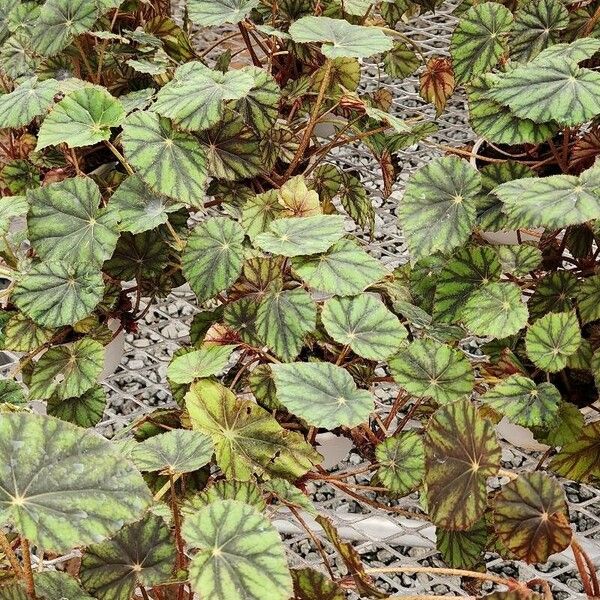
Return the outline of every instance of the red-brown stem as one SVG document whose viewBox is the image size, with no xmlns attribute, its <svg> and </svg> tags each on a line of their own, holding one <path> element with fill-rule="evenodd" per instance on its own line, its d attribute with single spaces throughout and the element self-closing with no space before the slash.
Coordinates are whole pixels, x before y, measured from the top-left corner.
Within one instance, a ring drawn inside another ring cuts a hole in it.
<svg viewBox="0 0 600 600">
<path fill-rule="evenodd" d="M 600 584 L 597 575 L 595 566 L 587 554 L 576 540 L 574 538 L 571 543 L 571 547 L 575 557 L 576 562 L 582 581 L 585 591 L 589 598 L 594 599 L 600 598 Z"/>
<path fill-rule="evenodd" d="M 262 67 L 262 64 L 257 55 L 253 47 L 247 31 L 243 23 L 239 23 L 238 26 L 243 39 L 245 43 L 252 60 L 253 64 L 258 67 Z"/>
<path fill-rule="evenodd" d="M 181 534 L 181 519 L 173 474 L 169 473 L 171 505 L 175 530 L 175 538 L 177 550 L 177 566 L 181 569 L 184 565 L 184 549 L 183 540 Z"/>
<path fill-rule="evenodd" d="M 403 429 L 413 416 L 423 400 L 423 398 L 418 398 L 405 416 L 399 424 L 394 432 L 394 434 L 401 432 Z"/>
<path fill-rule="evenodd" d="M 23 560 L 23 571 L 25 584 L 28 597 L 32 600 L 37 600 L 31 562 L 31 555 L 29 543 L 26 538 L 21 538 L 21 549 Z"/>
<path fill-rule="evenodd" d="M 6 535 L 0 530 L 0 546 L 7 557 L 9 561 L 14 573 L 16 577 L 23 578 L 23 572 L 21 566 L 11 545 Z"/>
</svg>

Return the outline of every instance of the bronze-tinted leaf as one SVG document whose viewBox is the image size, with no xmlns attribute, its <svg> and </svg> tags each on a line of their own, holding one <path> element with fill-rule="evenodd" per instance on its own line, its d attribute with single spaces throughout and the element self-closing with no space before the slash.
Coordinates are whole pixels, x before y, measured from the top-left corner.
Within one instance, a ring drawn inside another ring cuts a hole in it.
<svg viewBox="0 0 600 600">
<path fill-rule="evenodd" d="M 495 499 L 493 517 L 495 531 L 503 545 L 520 559 L 530 563 L 545 563 L 549 556 L 568 547 L 571 541 L 572 533 L 568 518 L 568 510 L 564 493 L 557 480 L 541 472 L 523 473 L 516 479 L 505 485 Z"/>
<path fill-rule="evenodd" d="M 438 116 L 443 112 L 448 98 L 452 95 L 455 85 L 455 81 L 451 62 L 448 58 L 438 57 L 433 57 L 428 61 L 425 69 L 420 77 L 420 94 L 423 99 L 434 104 L 436 108 L 436 112 Z"/>
</svg>

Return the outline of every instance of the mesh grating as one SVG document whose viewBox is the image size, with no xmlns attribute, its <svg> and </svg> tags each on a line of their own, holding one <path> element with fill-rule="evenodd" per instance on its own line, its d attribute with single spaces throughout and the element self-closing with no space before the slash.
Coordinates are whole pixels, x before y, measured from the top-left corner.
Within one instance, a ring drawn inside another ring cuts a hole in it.
<svg viewBox="0 0 600 600">
<path fill-rule="evenodd" d="M 126 335 L 124 354 L 119 367 L 104 381 L 110 401 L 98 430 L 105 436 L 112 437 L 141 415 L 157 408 L 171 406 L 173 402 L 166 381 L 166 368 L 174 351 L 188 340 L 189 324 L 198 307 L 194 295 L 184 289 L 150 306 L 136 334 Z M 312 486 L 312 498 L 319 513 L 328 515 L 361 555 L 366 565 L 371 568 L 413 565 L 445 566 L 435 549 L 435 533 L 429 522 L 417 518 L 421 511 L 418 497 L 414 495 L 397 501 L 366 494 L 372 502 L 386 502 L 389 512 L 358 501 L 343 490 L 323 484 Z M 336 164 L 358 175 L 366 186 L 376 209 L 375 235 L 367 241 L 370 252 L 392 268 L 406 261 L 406 249 L 398 227 L 395 212 L 404 184 L 411 173 L 440 151 L 434 145 L 422 143 L 400 153 L 401 173 L 391 196 L 385 200 L 382 193 L 383 185 L 376 162 L 360 147 L 345 148 L 332 157 Z M 567 554 L 558 555 L 544 565 L 526 565 L 519 562 L 503 560 L 490 553 L 486 558 L 489 572 L 524 579 L 540 577 L 549 581 L 556 599 L 563 600 L 584 598 L 572 556 Z M 345 569 L 330 543 L 318 535 L 319 549 L 309 534 L 283 511 L 273 515 L 287 545 L 292 566 L 311 566 L 322 569 L 325 555 L 336 577 L 345 574 Z M 566 487 L 574 527 L 582 544 L 596 563 L 600 566 L 600 491 L 589 486 L 569 483 Z M 409 78 L 399 83 L 391 80 L 373 63 L 364 66 L 363 86 L 367 90 L 382 86 L 392 92 L 394 112 L 403 118 L 418 117 L 431 119 L 435 116 L 432 107 L 419 98 L 417 78 Z M 462 589 L 458 579 L 424 574 L 384 574 L 376 580 L 381 589 L 398 596 L 423 594 L 455 596 L 470 596 L 479 591 Z M 450 3 L 432 16 L 423 17 L 403 26 L 403 32 L 419 43 L 426 55 L 445 54 L 455 20 Z M 440 128 L 433 140 L 439 144 L 461 146 L 474 141 L 466 120 L 467 113 L 464 98 L 456 93 L 437 122 Z M 534 468 L 540 458 L 505 444 L 503 451 L 504 466 L 512 470 Z M 382 383 L 375 391 L 378 414 L 384 417 L 398 388 Z M 360 468 L 362 458 L 351 452 L 337 467 L 341 470 Z M 222 32 L 211 32 L 194 40 L 205 49 L 220 38 Z M 357 474 L 353 483 L 360 485 L 368 482 L 368 478 Z M 0 369 L 0 373 L 9 370 L 8 365 Z M 359 598 L 349 591 L 349 599 Z"/>
</svg>

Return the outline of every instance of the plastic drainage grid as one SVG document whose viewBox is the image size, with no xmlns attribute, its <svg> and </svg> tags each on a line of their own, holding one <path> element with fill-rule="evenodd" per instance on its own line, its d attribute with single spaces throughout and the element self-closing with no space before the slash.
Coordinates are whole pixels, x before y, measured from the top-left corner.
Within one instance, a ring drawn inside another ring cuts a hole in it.
<svg viewBox="0 0 600 600">
<path fill-rule="evenodd" d="M 103 420 L 96 428 L 109 438 L 146 412 L 174 404 L 166 383 L 166 368 L 174 351 L 188 340 L 189 326 L 198 306 L 193 293 L 184 290 L 175 292 L 152 306 L 139 326 L 139 333 L 126 335 L 124 356 L 118 369 L 105 380 L 109 401 Z M 435 531 L 430 522 L 392 514 L 359 502 L 342 491 L 325 484 L 312 484 L 312 499 L 318 512 L 331 518 L 345 539 L 351 542 L 369 568 L 415 565 L 445 567 L 435 548 Z M 384 200 L 378 164 L 360 147 L 344 148 L 334 156 L 337 165 L 358 175 L 366 186 L 376 209 L 375 233 L 373 239 L 366 239 L 369 251 L 392 268 L 407 261 L 405 244 L 398 226 L 395 211 L 405 183 L 411 172 L 439 153 L 430 146 L 419 144 L 400 153 L 401 173 L 390 197 Z M 488 572 L 523 579 L 542 578 L 549 582 L 556 600 L 585 599 L 572 555 L 566 552 L 555 556 L 544 565 L 527 565 L 518 561 L 506 561 L 491 553 L 486 556 Z M 600 490 L 584 485 L 569 483 L 566 488 L 573 525 L 581 544 L 600 568 Z M 398 597 L 421 594 L 471 596 L 479 591 L 461 589 L 459 579 L 427 574 L 382 574 L 375 580 L 380 589 Z M 367 90 L 376 86 L 387 88 L 393 95 L 394 113 L 403 118 L 417 117 L 434 118 L 433 108 L 418 97 L 418 78 L 408 78 L 399 83 L 390 81 L 373 63 L 364 66 L 363 86 Z M 454 5 L 447 4 L 432 15 L 420 18 L 402 28 L 403 32 L 419 43 L 426 56 L 445 54 L 455 21 L 452 12 Z M 278 511 L 273 518 L 286 543 L 291 566 L 323 568 L 322 558 L 310 536 L 284 511 Z M 440 144 L 460 146 L 474 140 L 466 121 L 467 112 L 464 99 L 456 93 L 438 121 L 439 130 L 433 139 Z M 540 457 L 503 444 L 503 467 L 513 469 L 533 469 Z M 397 387 L 380 383 L 375 390 L 377 412 L 384 417 L 397 393 Z M 368 498 L 415 513 L 422 513 L 417 494 L 395 501 L 368 492 Z M 335 574 L 341 576 L 347 571 L 331 544 L 319 534 L 319 528 L 315 525 L 315 532 Z M 351 450 L 332 472 L 359 468 L 363 459 Z M 210 36 L 195 36 L 197 45 L 206 47 L 218 39 L 223 33 L 210 31 Z M 353 480 L 359 484 L 368 483 L 368 477 L 357 475 Z M 8 373 L 9 365 L 0 368 L 0 376 Z M 348 591 L 348 599 L 355 600 L 359 596 Z M 500 485 L 499 480 L 493 482 L 492 488 Z M 307 516 L 308 526 L 315 523 Z"/>
</svg>

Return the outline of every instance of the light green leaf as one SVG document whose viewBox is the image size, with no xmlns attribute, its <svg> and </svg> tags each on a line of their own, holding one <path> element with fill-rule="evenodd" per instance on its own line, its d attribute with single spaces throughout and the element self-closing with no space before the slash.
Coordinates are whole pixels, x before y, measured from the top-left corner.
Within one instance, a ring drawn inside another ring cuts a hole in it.
<svg viewBox="0 0 600 600">
<path fill-rule="evenodd" d="M 258 194 L 248 199 L 243 206 L 241 221 L 244 229 L 253 242 L 257 235 L 269 230 L 270 224 L 281 216 L 283 208 L 279 202 L 279 196 L 276 190 L 269 190 L 263 193 Z"/>
<path fill-rule="evenodd" d="M 578 67 L 576 63 L 568 61 L 564 57 L 546 58 L 541 55 L 533 61 L 508 72 L 497 78 L 495 85 L 488 93 L 488 98 L 510 107 L 513 113 L 518 117 L 532 120 L 538 123 L 554 121 L 566 126 L 578 125 L 587 121 L 600 113 L 600 74 L 589 69 Z"/>
<path fill-rule="evenodd" d="M 92 29 L 99 15 L 97 4 L 88 0 L 46 0 L 41 9 L 40 15 L 33 29 L 31 39 L 33 47 L 36 52 L 45 56 L 54 56 L 69 45 L 75 37 Z"/>
<path fill-rule="evenodd" d="M 316 327 L 316 304 L 305 290 L 299 288 L 291 290 L 278 291 L 267 294 L 260 302 L 256 316 L 256 333 L 263 343 L 284 361 L 295 360 L 302 347 L 306 336 L 314 331 Z"/>
<path fill-rule="evenodd" d="M 550 425 L 542 431 L 535 431 L 535 436 L 537 440 L 552 446 L 565 446 L 574 440 L 580 440 L 580 435 L 584 425 L 584 418 L 582 413 L 578 407 L 568 402 L 561 402 L 554 420 Z"/>
<path fill-rule="evenodd" d="M 179 67 L 175 73 L 174 79 L 160 90 L 153 108 L 160 115 L 171 118 L 182 130 L 200 131 L 210 128 L 221 120 L 223 116 L 225 101 L 240 99 L 248 94 L 254 83 L 254 79 L 251 73 L 243 69 L 234 70 L 224 73 L 210 69 L 201 63 L 194 61 Z"/>
<path fill-rule="evenodd" d="M 365 58 L 391 49 L 393 45 L 392 41 L 379 28 L 353 25 L 342 19 L 336 19 L 325 17 L 305 16 L 292 23 L 288 31 L 294 42 L 301 43 L 322 42 L 321 51 L 327 58 L 331 59 L 341 57 Z"/>
<path fill-rule="evenodd" d="M 595 275 L 586 279 L 581 282 L 577 291 L 577 303 L 582 323 L 585 324 L 600 319 L 600 275 Z"/>
<path fill-rule="evenodd" d="M 360 294 L 367 288 L 384 277 L 388 272 L 380 262 L 365 252 L 354 240 L 342 239 L 331 246 L 326 253 L 310 256 L 299 256 L 292 259 L 292 266 L 295 272 L 311 287 L 319 291 L 335 294 L 339 296 L 350 296 Z"/>
<path fill-rule="evenodd" d="M 194 24 L 202 26 L 220 26 L 227 23 L 232 24 L 236 24 L 242 21 L 248 16 L 252 9 L 256 8 L 259 4 L 259 0 L 187 0 L 187 5 L 190 19 Z"/>
<path fill-rule="evenodd" d="M 231 345 L 203 345 L 199 349 L 190 351 L 180 356 L 174 357 L 167 369 L 167 376 L 170 381 L 177 384 L 186 384 L 190 383 L 196 379 L 209 377 L 221 373 L 227 364 L 231 354 L 235 346 Z"/>
<path fill-rule="evenodd" d="M 292 593 L 292 583 L 286 559 L 284 547 L 277 531 L 266 518 L 253 507 L 234 500 L 225 500 L 212 503 L 195 514 L 184 519 L 182 534 L 189 547 L 198 550 L 192 559 L 189 570 L 190 579 L 193 589 L 202 594 L 204 600 L 229 600 L 236 598 L 247 600 L 288 600 Z"/>
<path fill-rule="evenodd" d="M 57 262 L 40 262 L 31 268 L 17 283 L 11 298 L 18 307 L 37 324 L 43 327 L 55 328 L 64 325 L 72 325 L 90 314 L 103 297 L 104 285 L 100 272 L 83 265 L 67 265 Z"/>
<path fill-rule="evenodd" d="M 426 476 L 428 512 L 431 519 L 437 526 L 454 531 L 463 531 L 471 528 L 481 519 L 487 507 L 487 479 L 497 473 L 500 467 L 501 452 L 492 423 L 482 418 L 470 400 L 464 399 L 447 405 L 437 410 L 429 420 L 424 441 L 426 456 Z"/>
<path fill-rule="evenodd" d="M 108 205 L 108 210 L 114 213 L 119 222 L 119 229 L 136 234 L 154 229 L 167 222 L 169 213 L 179 210 L 183 205 L 170 199 L 165 196 L 154 191 L 144 183 L 140 177 L 133 175 L 126 179 L 113 194 Z"/>
<path fill-rule="evenodd" d="M 481 396 L 481 401 L 485 403 L 498 412 L 508 417 L 513 423 L 527 427 L 551 425 L 554 418 L 556 417 L 561 399 L 561 395 L 559 391 L 553 384 L 545 382 L 537 385 L 534 381 L 521 375 L 512 375 Z"/>
<path fill-rule="evenodd" d="M 582 223 L 600 217 L 600 166 L 595 166 L 582 173 L 579 177 L 568 175 L 552 175 L 547 177 L 518 179 L 504 183 L 496 188 L 494 192 L 504 204 L 504 211 L 522 226 L 535 227 L 545 227 L 556 229 Z"/>
<path fill-rule="evenodd" d="M 577 437 L 568 441 L 552 459 L 549 467 L 558 474 L 569 479 L 585 483 L 596 480 L 600 478 L 600 420 L 585 425 Z"/>
<path fill-rule="evenodd" d="M 460 311 L 465 302 L 475 290 L 489 282 L 498 280 L 503 270 L 493 249 L 485 246 L 471 246 L 459 250 L 444 266 L 436 279 L 433 315 L 435 320 L 445 323 L 453 323 L 458 319 Z"/>
<path fill-rule="evenodd" d="M 263 483 L 261 487 L 266 492 L 270 493 L 278 500 L 284 504 L 284 506 L 289 505 L 302 509 L 315 518 L 319 514 L 308 495 L 304 493 L 293 484 L 284 479 L 276 478 Z"/>
<path fill-rule="evenodd" d="M 118 235 L 115 214 L 104 208 L 100 208 L 102 200 L 99 188 L 93 180 L 87 177 L 76 177 L 28 191 L 27 196 L 30 209 L 27 221 L 30 241 L 37 253 L 43 260 L 60 261 L 64 265 L 99 266 L 112 255 L 117 243 Z"/>
<path fill-rule="evenodd" d="M 480 4 L 476 4 L 463 13 L 452 36 L 450 50 L 455 78 L 458 85 L 474 77 L 492 69 L 507 49 L 507 37 L 512 27 L 513 19 L 511 12 L 504 5 L 494 2 L 487 2 Z"/>
<path fill-rule="evenodd" d="M 123 524 L 138 518 L 151 503 L 151 495 L 139 472 L 112 445 L 97 434 L 53 418 L 27 413 L 4 414 L 0 420 L 0 521 L 12 525 L 33 544 L 48 551 L 66 552 L 77 546 L 98 541 L 116 532 Z"/>
<path fill-rule="evenodd" d="M 436 542 L 437 548 L 445 562 L 452 568 L 467 569 L 472 569 L 482 563 L 483 553 L 486 547 L 488 538 L 487 526 L 484 518 L 475 523 L 473 527 L 463 531 L 459 531 L 447 530 L 440 527 L 436 528 Z"/>
<path fill-rule="evenodd" d="M 238 223 L 226 217 L 213 217 L 204 221 L 192 231 L 182 256 L 182 265 L 183 273 L 200 301 L 204 301 L 229 288 L 241 274 L 243 262 L 243 249 L 244 231 Z"/>
<path fill-rule="evenodd" d="M 111 128 L 119 126 L 125 116 L 125 112 L 120 102 L 104 89 L 95 87 L 84 87 L 69 94 L 53 108 L 43 122 L 38 135 L 36 152 L 48 146 L 63 143 L 72 148 L 92 145 L 111 138 Z"/>
<path fill-rule="evenodd" d="M 84 338 L 68 345 L 56 346 L 46 351 L 35 365 L 31 378 L 30 389 L 30 395 L 32 399 L 38 400 L 50 398 L 54 394 L 61 399 L 71 398 L 83 394 L 94 386 L 104 366 L 104 348 L 100 343 L 89 338 Z"/>
<path fill-rule="evenodd" d="M 175 546 L 169 528 L 161 518 L 148 513 L 143 519 L 123 528 L 112 538 L 99 544 L 90 545 L 83 555 L 80 571 L 80 577 L 85 588 L 91 592 L 99 600 L 128 600 L 134 595 L 136 586 L 140 584 L 149 587 L 171 580 L 176 554 Z"/>
<path fill-rule="evenodd" d="M 14 218 L 26 215 L 28 210 L 28 204 L 25 196 L 12 196 L 1 199 L 0 201 L 0 235 L 5 236 L 9 231 L 11 223 Z"/>
<path fill-rule="evenodd" d="M 99 385 L 95 385 L 82 394 L 73 397 L 63 398 L 58 394 L 52 396 L 48 399 L 47 408 L 48 414 L 63 420 L 85 428 L 93 427 L 100 422 L 103 416 L 107 401 L 107 396 L 103 387 Z"/>
<path fill-rule="evenodd" d="M 569 12 L 560 0 L 529 0 L 520 7 L 515 14 L 513 33 L 510 43 L 511 57 L 516 60 L 526 62 L 536 57 L 543 49 L 556 43 L 560 38 L 560 31 L 566 28 L 569 24 Z"/>
<path fill-rule="evenodd" d="M 254 240 L 255 244 L 264 251 L 288 257 L 294 257 L 302 255 L 310 255 L 325 252 L 344 235 L 344 218 L 339 215 L 316 215 L 307 217 L 277 219 L 270 224 L 270 231 L 257 235 Z"/>
<path fill-rule="evenodd" d="M 342 368 L 329 363 L 295 363 L 271 365 L 277 391 L 277 398 L 289 411 L 315 426 L 330 429 L 343 425 L 351 427 L 367 421 L 374 408 L 373 396 L 366 390 L 358 389 L 350 374 Z"/>
<path fill-rule="evenodd" d="M 21 313 L 17 313 L 10 318 L 3 328 L 4 339 L 4 348 L 10 350 L 28 353 L 38 349 L 52 338 L 54 331 L 50 329 L 39 327 L 28 317 Z"/>
<path fill-rule="evenodd" d="M 219 480 L 208 486 L 201 492 L 185 500 L 181 508 L 183 517 L 191 516 L 199 510 L 212 503 L 223 500 L 236 500 L 255 507 L 260 511 L 264 511 L 267 506 L 260 488 L 252 481 L 223 480 Z M 278 479 L 277 481 L 286 481 Z"/>
<path fill-rule="evenodd" d="M 333 298 L 324 303 L 321 317 L 324 326 L 328 334 L 338 343 L 349 346 L 357 355 L 371 360 L 384 361 L 397 351 L 408 335 L 407 331 L 393 313 L 387 309 L 384 303 L 373 295 L 364 294 L 360 296 L 341 298 Z"/>
<path fill-rule="evenodd" d="M 474 376 L 470 365 L 465 356 L 461 351 L 428 339 L 421 339 L 411 343 L 406 350 L 402 350 L 397 356 L 389 360 L 389 367 L 395 381 L 409 393 L 421 397 L 432 397 L 437 403 L 446 404 L 464 397 L 472 392 L 474 385 Z"/>
<path fill-rule="evenodd" d="M 452 156 L 432 160 L 429 164 L 415 172 L 408 181 L 405 193 L 400 205 L 399 217 L 411 254 L 411 259 L 415 261 L 436 251 L 447 252 L 467 241 L 475 223 L 477 199 L 481 191 L 481 179 L 479 173 L 466 161 Z"/>
<path fill-rule="evenodd" d="M 260 407 L 254 401 L 237 399 L 231 391 L 218 383 L 206 379 L 194 382 L 185 398 L 193 429 L 209 434 L 215 445 L 217 463 L 228 479 L 250 480 L 254 475 L 285 477 L 294 480 L 302 476 L 323 459 L 304 439 L 299 433 L 283 429 L 270 413 Z"/>
<path fill-rule="evenodd" d="M 215 447 L 210 437 L 200 432 L 181 429 L 175 429 L 161 434 L 155 435 L 135 446 L 130 455 L 132 460 L 140 471 L 158 471 L 171 474 L 188 473 L 198 470 L 210 462 Z"/>
<path fill-rule="evenodd" d="M 494 499 L 493 514 L 494 530 L 502 544 L 519 559 L 529 563 L 545 563 L 551 554 L 560 552 L 569 546 L 573 534 L 568 518 L 568 509 L 564 492 L 558 481 L 542 472 L 537 471 L 530 473 L 524 473 L 504 486 Z"/>
<path fill-rule="evenodd" d="M 124 123 L 122 141 L 126 157 L 137 173 L 150 187 L 158 192 L 189 205 L 201 207 L 204 201 L 204 190 L 207 176 L 206 155 L 201 146 L 191 134 L 174 129 L 170 122 L 154 113 L 138 111 L 128 116 Z"/>
<path fill-rule="evenodd" d="M 502 265 L 502 271 L 506 273 L 510 273 L 516 276 L 522 276 L 540 267 L 543 258 L 541 250 L 532 245 L 524 244 L 518 245 L 501 245 L 494 248 Z"/>
<path fill-rule="evenodd" d="M 468 330 L 475 335 L 483 337 L 488 336 L 502 338 L 515 334 L 527 325 L 528 315 L 527 305 L 523 302 L 521 290 L 517 284 L 503 281 L 488 283 L 473 292 L 462 308 L 460 315 L 463 322 Z"/>
<path fill-rule="evenodd" d="M 274 126 L 279 116 L 279 102 L 281 94 L 280 88 L 276 81 L 266 70 L 252 66 L 242 68 L 244 72 L 251 75 L 253 82 L 250 91 L 238 100 L 234 109 L 242 116 L 245 123 L 259 133 L 265 132 Z"/>
<path fill-rule="evenodd" d="M 529 119 L 520 118 L 514 115 L 509 108 L 489 98 L 488 93 L 500 76 L 495 74 L 487 73 L 469 82 L 467 88 L 469 111 L 469 121 L 474 132 L 485 139 L 494 143 L 514 145 L 524 143 L 540 143 L 549 139 L 555 134 L 559 127 L 554 121 L 543 123 L 537 123 Z"/>
<path fill-rule="evenodd" d="M 561 58 L 564 60 L 578 63 L 584 60 L 591 58 L 600 48 L 600 40 L 590 37 L 576 39 L 570 43 L 564 43 L 556 44 L 545 49 L 538 55 L 537 59 L 556 58 Z"/>
<path fill-rule="evenodd" d="M 381 483 L 393 493 L 403 497 L 411 492 L 421 484 L 425 473 L 425 452 L 421 437 L 414 431 L 407 431 L 389 437 L 383 442 L 377 445 L 375 452 L 377 462 L 379 465 L 376 474 Z"/>
<path fill-rule="evenodd" d="M 20 406 L 26 404 L 27 400 L 26 401 L 25 391 L 22 385 L 17 381 L 10 379 L 2 379 L 0 382 L 0 405 L 5 404 L 11 404 L 15 406 Z"/>
<path fill-rule="evenodd" d="M 54 96 L 58 92 L 59 82 L 54 79 L 48 79 L 41 81 L 33 78 L 25 81 L 9 94 L 0 95 L 0 129 L 22 127 L 27 125 L 36 117 L 44 114 L 54 104 Z"/>
<path fill-rule="evenodd" d="M 536 321 L 528 328 L 525 340 L 527 356 L 539 368 L 545 371 L 554 372 L 562 370 L 566 365 L 567 358 L 578 350 L 582 339 L 578 319 L 574 312 L 549 313 Z"/>
</svg>

